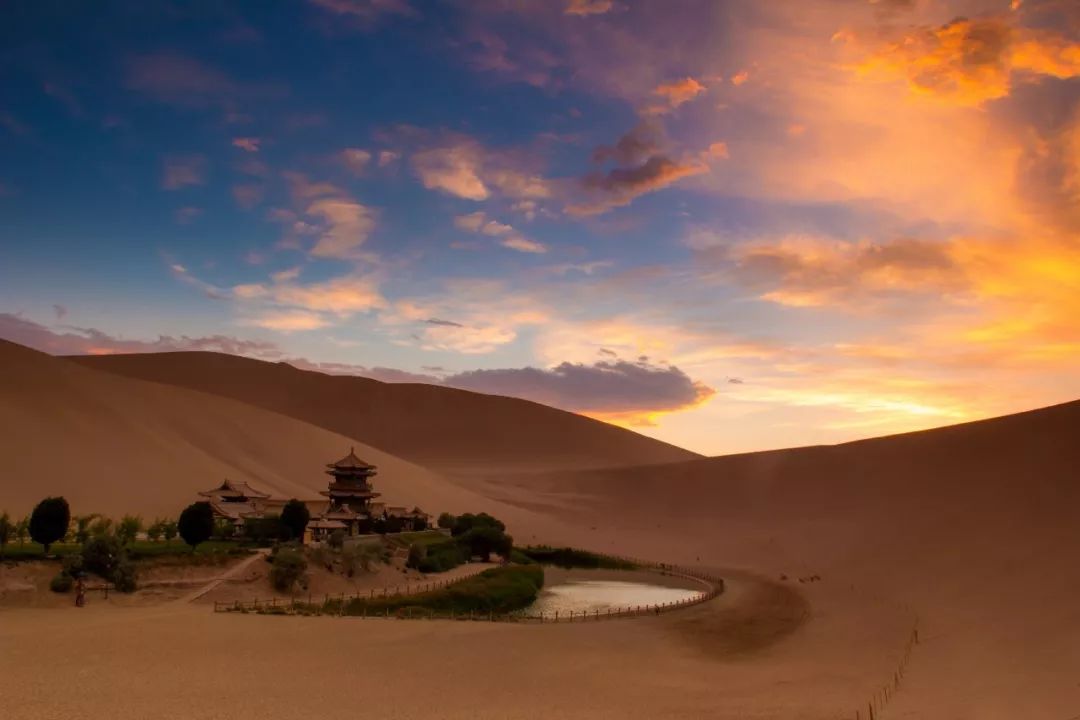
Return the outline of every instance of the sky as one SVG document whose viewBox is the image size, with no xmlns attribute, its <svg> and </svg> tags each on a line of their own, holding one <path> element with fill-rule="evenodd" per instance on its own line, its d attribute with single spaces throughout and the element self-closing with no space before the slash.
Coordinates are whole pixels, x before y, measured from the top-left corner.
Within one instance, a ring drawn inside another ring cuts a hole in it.
<svg viewBox="0 0 1080 720">
<path fill-rule="evenodd" d="M 521 397 L 595 417 L 708 455 L 834 442 L 946 425 L 1080 398 L 1080 5 L 1066 0 L 669 0 L 284 0 L 241 2 L 15 0 L 4 5 L 0 47 L 0 336 L 55 354 L 214 350 L 389 381 L 418 381 Z"/>
</svg>

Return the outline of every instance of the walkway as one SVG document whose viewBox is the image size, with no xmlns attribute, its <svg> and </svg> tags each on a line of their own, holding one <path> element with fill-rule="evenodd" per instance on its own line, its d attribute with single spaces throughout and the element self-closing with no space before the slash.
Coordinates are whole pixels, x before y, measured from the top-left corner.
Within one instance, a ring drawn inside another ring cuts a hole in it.
<svg viewBox="0 0 1080 720">
<path fill-rule="evenodd" d="M 257 549 L 255 553 L 235 565 L 203 586 L 177 599 L 175 603 L 190 603 L 205 595 L 217 587 L 222 583 L 240 574 L 257 562 L 262 561 L 270 554 L 270 549 Z"/>
</svg>

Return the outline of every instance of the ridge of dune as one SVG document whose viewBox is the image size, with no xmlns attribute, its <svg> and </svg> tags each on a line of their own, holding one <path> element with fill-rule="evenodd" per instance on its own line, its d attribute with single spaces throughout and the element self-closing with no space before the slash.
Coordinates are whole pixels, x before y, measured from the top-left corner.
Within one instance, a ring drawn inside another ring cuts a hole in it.
<svg viewBox="0 0 1080 720">
<path fill-rule="evenodd" d="M 363 438 L 365 442 L 397 456 L 437 470 L 482 473 L 511 468 L 519 470 L 545 470 L 673 462 L 698 457 L 695 453 L 586 417 L 525 400 L 418 383 L 386 383 L 362 377 L 333 375 L 297 369 L 289 365 L 211 352 L 174 352 L 99 356 L 73 356 L 68 359 L 81 365 L 126 376 L 199 390 L 239 400 L 352 437 Z"/>
<path fill-rule="evenodd" d="M 64 495 L 78 515 L 93 512 L 173 516 L 197 497 L 196 493 L 220 483 L 223 478 L 246 481 L 263 490 L 286 497 L 316 498 L 327 482 L 323 466 L 355 446 L 358 454 L 378 466 L 377 488 L 390 504 L 420 506 L 430 511 L 501 510 L 506 517 L 523 514 L 457 487 L 431 471 L 340 434 L 231 399 L 100 371 L 0 340 L 0 367 L 4 368 L 0 392 L 0 453 L 5 459 L 0 480 L 0 509 L 23 514 L 45 495 Z"/>
<path fill-rule="evenodd" d="M 607 544 L 683 561 L 701 560 L 794 578 L 820 574 L 824 583 L 802 586 L 819 616 L 833 615 L 845 594 L 869 599 L 864 606 L 905 606 L 918 616 L 924 639 L 887 716 L 996 719 L 1072 717 L 1080 703 L 1080 657 L 1074 641 L 1080 633 L 1080 568 L 1071 560 L 1080 542 L 1080 400 L 1024 413 L 937 429 L 847 443 L 717 457 L 661 466 L 518 475 L 478 489 L 514 503 L 527 496 L 541 496 L 579 525 L 608 521 Z M 873 623 L 866 624 L 867 642 L 871 642 Z"/>
</svg>

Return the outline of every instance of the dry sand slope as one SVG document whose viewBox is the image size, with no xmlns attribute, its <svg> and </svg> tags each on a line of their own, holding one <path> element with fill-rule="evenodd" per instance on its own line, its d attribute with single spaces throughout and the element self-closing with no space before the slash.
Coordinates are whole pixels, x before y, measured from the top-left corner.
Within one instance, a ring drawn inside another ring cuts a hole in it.
<svg viewBox="0 0 1080 720">
<path fill-rule="evenodd" d="M 811 594 L 854 588 L 852 594 L 909 603 L 921 617 L 923 638 L 905 685 L 884 717 L 1069 720 L 1080 714 L 1080 401 L 977 423 L 841 445 L 716 458 L 669 466 L 524 477 L 481 485 L 488 493 L 516 501 L 525 493 L 542 495 L 549 504 L 569 496 L 565 512 L 580 524 L 597 525 L 603 547 L 638 545 L 637 538 L 651 538 L 653 553 L 688 561 L 696 559 L 794 576 L 820 574 L 824 581 L 804 587 Z M 816 598 L 816 614 L 833 613 L 835 599 Z"/>
<path fill-rule="evenodd" d="M 314 497 L 327 486 L 324 463 L 338 459 L 354 444 L 359 455 L 380 467 L 377 488 L 389 503 L 452 511 L 483 507 L 514 515 L 518 512 L 453 487 L 428 470 L 319 427 L 228 399 L 185 389 L 116 376 L 0 340 L 0 458 L 0 509 L 22 515 L 47 493 L 66 496 L 75 514 L 102 512 L 116 516 L 125 513 L 174 516 L 200 492 L 227 478 L 250 481 L 254 486 L 283 496 Z"/>
<path fill-rule="evenodd" d="M 385 383 L 365 378 L 336 376 L 299 370 L 288 365 L 206 352 L 186 352 L 70 358 L 75 362 L 128 376 L 210 392 L 278 412 L 350 437 L 362 438 L 367 444 L 434 470 L 489 471 L 492 466 L 526 469 L 559 469 L 670 462 L 699 457 L 693 453 L 595 420 L 523 400 L 423 384 Z"/>
<path fill-rule="evenodd" d="M 880 717 L 955 720 L 1069 720 L 1080 714 L 1080 498 L 1080 403 L 990 421 L 827 448 L 809 448 L 633 468 L 506 475 L 507 457 L 496 450 L 486 469 L 500 474 L 461 474 L 454 482 L 365 448 L 383 470 L 383 492 L 398 484 L 432 509 L 488 508 L 507 518 L 518 538 L 555 541 L 726 570 L 730 589 L 716 602 L 657 618 L 552 627 L 235 616 L 172 608 L 0 612 L 0 696 L 17 718 L 92 718 L 120 710 L 132 717 L 190 718 L 403 718 L 732 718 L 818 720 L 850 718 L 895 669 L 915 611 L 921 618 L 921 638 L 901 691 Z M 337 427 L 350 417 L 329 391 L 316 402 L 286 401 L 307 386 L 297 383 L 274 400 L 306 422 L 191 391 L 117 377 L 15 347 L 1 345 L 5 384 L 0 389 L 5 464 L 2 495 L 28 501 L 55 490 L 86 499 L 108 497 L 116 512 L 184 501 L 211 476 L 244 470 L 248 479 L 285 491 L 290 481 L 320 488 L 319 463 L 338 454 L 345 438 L 314 427 Z M 528 450 L 531 465 L 563 431 L 532 438 L 523 426 L 487 437 L 491 419 L 469 404 L 449 406 L 465 463 L 477 463 L 484 444 Z M 630 442 L 620 430 L 600 457 L 610 461 Z M 586 443 L 556 461 L 559 466 L 585 460 Z M 779 575 L 821 575 L 820 583 L 778 582 Z M 244 386 L 250 395 L 274 394 L 264 379 Z M 423 453 L 447 446 L 403 436 Z M 399 433 L 416 407 L 398 412 Z"/>
</svg>

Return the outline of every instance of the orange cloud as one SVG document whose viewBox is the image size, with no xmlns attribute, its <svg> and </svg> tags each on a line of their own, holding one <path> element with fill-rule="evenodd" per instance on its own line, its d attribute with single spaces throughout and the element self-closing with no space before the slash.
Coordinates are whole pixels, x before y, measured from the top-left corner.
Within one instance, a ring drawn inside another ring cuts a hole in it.
<svg viewBox="0 0 1080 720">
<path fill-rule="evenodd" d="M 568 0 L 564 13 L 568 15 L 583 16 L 603 14 L 608 12 L 613 9 L 614 5 L 613 0 Z"/>
<path fill-rule="evenodd" d="M 543 244 L 539 242 L 531 240 L 519 235 L 514 235 L 501 241 L 501 245 L 504 247 L 526 253 L 537 254 L 542 254 L 547 252 L 547 247 Z"/>
<path fill-rule="evenodd" d="M 873 50 L 856 68 L 862 73 L 904 77 L 914 91 L 960 105 L 976 105 L 1009 95 L 1016 74 L 1045 75 L 1062 78 L 1080 76 L 1080 45 L 1055 32 L 1014 26 L 1009 20 L 1001 18 L 958 19 L 939 27 L 919 27 Z"/>
<path fill-rule="evenodd" d="M 259 152 L 261 143 L 260 138 L 250 137 L 239 137 L 232 140 L 232 145 L 235 147 L 250 153 L 254 153 Z"/>
<path fill-rule="evenodd" d="M 661 114 L 669 112 L 695 98 L 700 94 L 706 91 L 706 87 L 692 77 L 688 77 L 661 85 L 654 89 L 653 94 L 661 98 L 662 102 L 650 105 L 643 110 L 647 114 Z"/>
<path fill-rule="evenodd" d="M 274 330 L 287 333 L 289 332 L 313 330 L 327 326 L 330 322 L 319 314 L 301 311 L 287 311 L 283 312 L 274 312 L 242 320 L 242 324 Z"/>
</svg>

